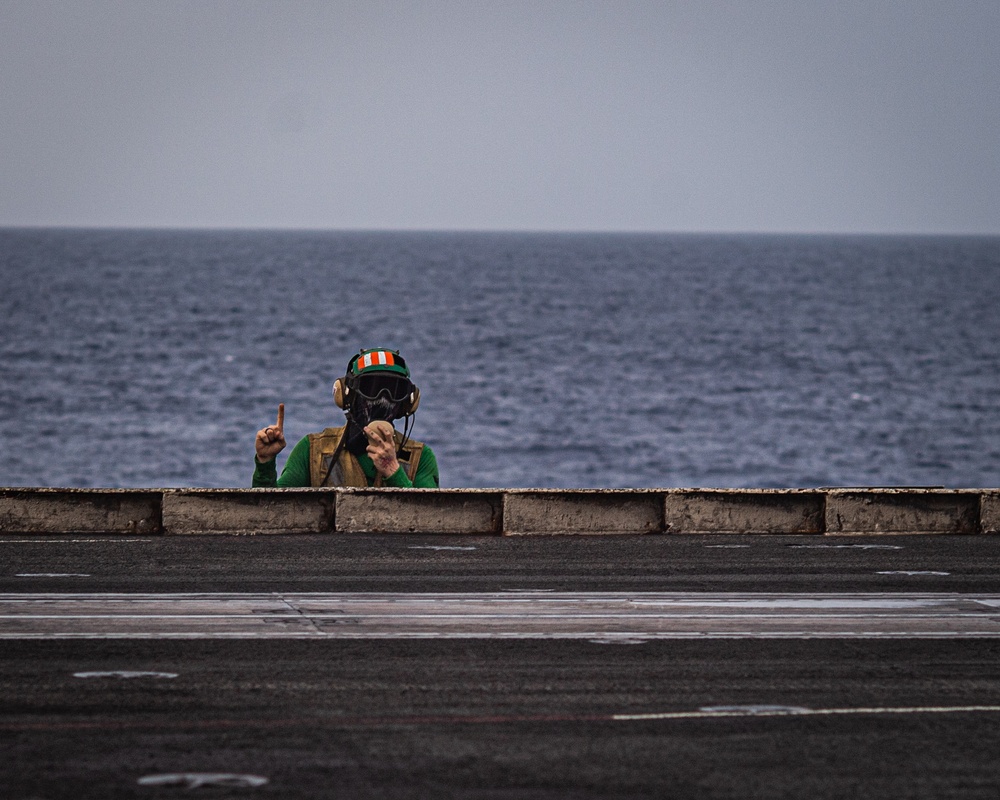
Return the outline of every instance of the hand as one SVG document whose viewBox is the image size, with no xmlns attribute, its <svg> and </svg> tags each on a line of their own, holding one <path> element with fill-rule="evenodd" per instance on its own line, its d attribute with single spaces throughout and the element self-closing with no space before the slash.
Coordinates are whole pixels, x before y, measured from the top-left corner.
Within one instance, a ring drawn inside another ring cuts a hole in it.
<svg viewBox="0 0 1000 800">
<path fill-rule="evenodd" d="M 257 459 L 261 464 L 273 460 L 276 456 L 286 445 L 283 432 L 284 414 L 284 404 L 279 404 L 276 424 L 262 429 L 257 433 L 255 443 Z"/>
<path fill-rule="evenodd" d="M 391 425 L 383 422 L 374 422 L 363 429 L 369 441 L 367 453 L 374 463 L 376 470 L 385 478 L 391 477 L 399 468 L 396 452 L 394 433 Z"/>
</svg>

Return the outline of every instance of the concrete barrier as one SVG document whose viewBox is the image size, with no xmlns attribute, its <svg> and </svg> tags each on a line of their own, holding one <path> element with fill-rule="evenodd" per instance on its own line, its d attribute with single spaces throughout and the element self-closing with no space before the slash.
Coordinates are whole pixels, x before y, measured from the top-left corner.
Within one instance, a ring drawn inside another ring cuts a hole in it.
<svg viewBox="0 0 1000 800">
<path fill-rule="evenodd" d="M 501 531 L 502 508 L 502 491 L 460 490 L 388 489 L 343 489 L 338 491 L 336 510 L 336 531 L 345 533 L 356 532 L 476 534 L 481 535 L 497 534 Z"/>
<path fill-rule="evenodd" d="M 658 533 L 663 530 L 662 492 L 651 490 L 509 490 L 504 493 L 503 534 L 509 535 L 552 534 L 641 534 Z"/>
<path fill-rule="evenodd" d="M 286 533 L 324 533 L 334 529 L 336 491 L 328 489 L 309 489 L 271 490 L 252 489 L 248 490 L 181 490 L 167 491 L 163 493 L 162 520 L 163 532 L 169 535 L 200 534 Z"/>
<path fill-rule="evenodd" d="M 157 490 L 98 490 L 31 488 L 0 488 L 0 532 L 32 534 L 99 533 L 155 534 L 161 532 L 161 506 L 162 492 Z"/>
<path fill-rule="evenodd" d="M 749 533 L 772 534 L 822 534 L 824 521 L 824 494 L 818 491 L 798 490 L 678 490 L 666 493 L 664 502 L 665 531 L 669 533 Z"/>
<path fill-rule="evenodd" d="M 830 490 L 826 499 L 825 531 L 830 534 L 903 533 L 931 533 L 970 534 L 979 532 L 980 496 L 977 492 L 956 490 L 882 489 L 850 490 Z"/>
<path fill-rule="evenodd" d="M 429 533 L 492 535 L 609 534 L 800 534 L 835 535 L 916 533 L 943 534 L 1000 534 L 1000 490 L 855 489 L 777 490 L 676 489 L 649 490 L 469 489 L 416 490 L 378 489 L 88 489 L 0 488 L 0 534 L 65 534 L 82 533 L 178 535 L 236 533 Z"/>
</svg>

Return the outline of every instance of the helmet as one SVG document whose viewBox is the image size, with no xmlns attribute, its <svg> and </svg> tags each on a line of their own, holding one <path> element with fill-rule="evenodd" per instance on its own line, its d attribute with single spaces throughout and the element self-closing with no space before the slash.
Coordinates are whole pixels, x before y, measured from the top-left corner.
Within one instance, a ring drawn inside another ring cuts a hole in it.
<svg viewBox="0 0 1000 800">
<path fill-rule="evenodd" d="M 338 407 L 351 412 L 364 424 L 375 419 L 384 419 L 388 421 L 412 415 L 416 411 L 420 397 L 419 389 L 412 383 L 406 363 L 398 351 L 380 348 L 362 350 L 349 361 L 344 377 L 338 378 L 333 387 L 334 400 Z"/>
</svg>

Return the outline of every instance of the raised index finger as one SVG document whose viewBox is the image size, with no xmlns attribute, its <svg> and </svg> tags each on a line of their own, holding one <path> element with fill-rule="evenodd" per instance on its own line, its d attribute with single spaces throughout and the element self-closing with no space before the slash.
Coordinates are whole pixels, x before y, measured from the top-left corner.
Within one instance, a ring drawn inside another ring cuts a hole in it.
<svg viewBox="0 0 1000 800">
<path fill-rule="evenodd" d="M 277 419 L 276 426 L 279 430 L 283 430 L 284 416 L 284 404 L 280 403 L 278 409 L 278 414 Z"/>
</svg>

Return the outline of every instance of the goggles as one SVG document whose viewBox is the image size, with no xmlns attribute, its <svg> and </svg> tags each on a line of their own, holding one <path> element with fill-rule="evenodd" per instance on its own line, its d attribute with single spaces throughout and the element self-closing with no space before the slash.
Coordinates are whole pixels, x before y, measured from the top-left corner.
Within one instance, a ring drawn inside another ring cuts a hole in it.
<svg viewBox="0 0 1000 800">
<path fill-rule="evenodd" d="M 407 398 L 413 390 L 409 379 L 398 374 L 380 372 L 368 374 L 363 374 L 357 378 L 356 390 L 360 396 L 367 400 L 375 400 L 385 395 L 391 402 L 401 402 Z"/>
</svg>

